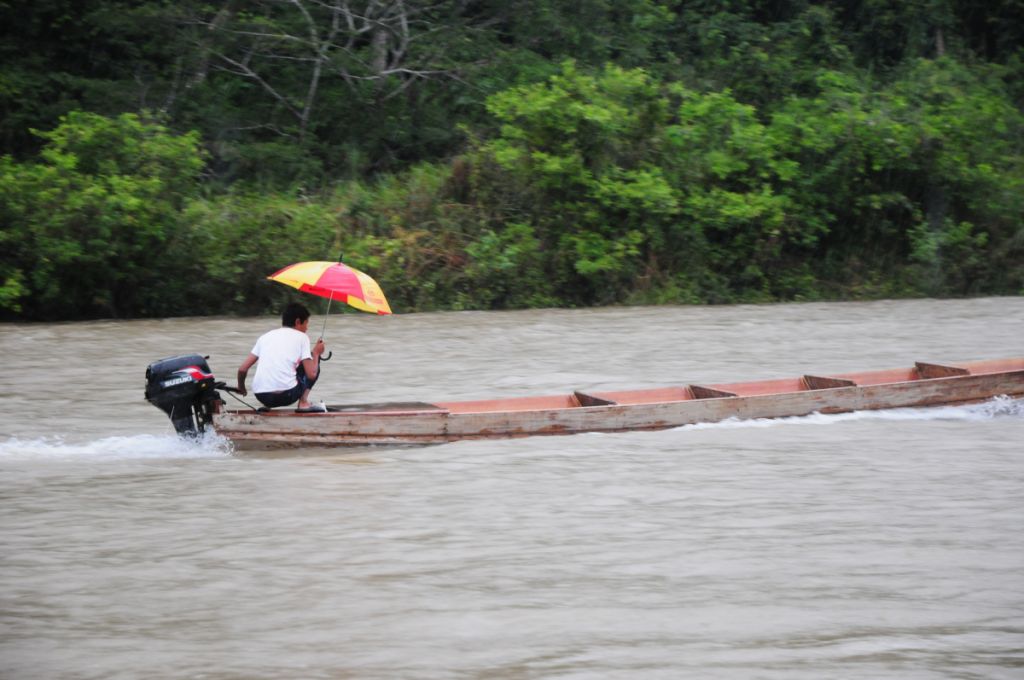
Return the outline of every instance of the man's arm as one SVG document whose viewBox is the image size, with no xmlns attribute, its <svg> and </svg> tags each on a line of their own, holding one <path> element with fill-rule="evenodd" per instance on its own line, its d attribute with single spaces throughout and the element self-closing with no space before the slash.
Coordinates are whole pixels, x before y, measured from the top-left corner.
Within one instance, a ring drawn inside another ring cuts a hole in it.
<svg viewBox="0 0 1024 680">
<path fill-rule="evenodd" d="M 248 371 L 258 360 L 257 356 L 253 354 L 249 354 L 239 367 L 237 374 L 237 391 L 244 396 L 248 394 L 245 386 L 245 382 Z"/>
<path fill-rule="evenodd" d="M 324 351 L 325 347 L 324 341 L 320 338 L 311 350 L 312 358 L 303 360 L 302 365 L 306 376 L 311 380 L 318 377 L 319 369 L 319 358 Z"/>
</svg>

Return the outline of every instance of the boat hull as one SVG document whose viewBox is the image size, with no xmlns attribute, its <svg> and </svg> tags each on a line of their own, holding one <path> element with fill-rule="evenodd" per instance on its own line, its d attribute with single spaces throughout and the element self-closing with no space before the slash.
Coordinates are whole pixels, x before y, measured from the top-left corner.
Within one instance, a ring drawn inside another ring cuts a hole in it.
<svg viewBox="0 0 1024 680">
<path fill-rule="evenodd" d="M 665 429 L 696 423 L 781 417 L 975 402 L 999 396 L 1024 396 L 1024 358 L 959 364 L 952 366 L 919 363 L 913 368 L 825 377 L 809 376 L 781 380 L 630 391 L 473 401 L 349 406 L 327 413 L 223 411 L 214 415 L 213 428 L 241 448 L 307 447 L 434 444 L 459 440 Z"/>
</svg>

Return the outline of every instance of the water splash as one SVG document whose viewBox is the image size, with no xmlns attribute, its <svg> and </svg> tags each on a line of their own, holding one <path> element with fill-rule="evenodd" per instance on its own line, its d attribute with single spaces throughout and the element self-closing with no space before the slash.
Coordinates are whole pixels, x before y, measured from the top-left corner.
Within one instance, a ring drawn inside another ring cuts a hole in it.
<svg viewBox="0 0 1024 680">
<path fill-rule="evenodd" d="M 217 458 L 231 455 L 232 448 L 229 440 L 210 432 L 194 440 L 184 439 L 172 434 L 154 435 L 113 436 L 85 442 L 67 442 L 63 436 L 53 436 L 31 439 L 12 437 L 0 442 L 0 461 L 16 459 L 87 459 L 91 460 L 114 459 L 154 459 Z"/>
<path fill-rule="evenodd" d="M 720 428 L 751 428 L 772 427 L 783 423 L 817 425 L 829 425 L 855 421 L 982 421 L 1005 417 L 1024 417 L 1024 399 L 1016 399 L 1003 395 L 976 404 L 875 410 L 865 410 L 834 414 L 813 413 L 805 416 L 798 416 L 770 419 L 753 419 L 745 420 L 733 419 L 712 423 L 700 423 L 682 426 L 675 429 L 690 430 Z"/>
</svg>

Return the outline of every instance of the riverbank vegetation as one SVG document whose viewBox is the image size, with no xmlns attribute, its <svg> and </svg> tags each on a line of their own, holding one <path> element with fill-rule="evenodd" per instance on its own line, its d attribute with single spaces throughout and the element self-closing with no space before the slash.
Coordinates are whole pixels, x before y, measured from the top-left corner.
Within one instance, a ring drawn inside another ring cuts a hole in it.
<svg viewBox="0 0 1024 680">
<path fill-rule="evenodd" d="M 272 312 L 291 292 L 264 277 L 292 261 L 338 257 L 375 275 L 396 311 L 630 304 L 711 303 L 1024 293 L 1024 15 L 1018 2 L 955 0 L 760 3 L 749 0 L 417 1 L 223 0 L 219 3 L 92 0 L 0 4 L 0 111 L 0 319 L 61 319 Z"/>
</svg>

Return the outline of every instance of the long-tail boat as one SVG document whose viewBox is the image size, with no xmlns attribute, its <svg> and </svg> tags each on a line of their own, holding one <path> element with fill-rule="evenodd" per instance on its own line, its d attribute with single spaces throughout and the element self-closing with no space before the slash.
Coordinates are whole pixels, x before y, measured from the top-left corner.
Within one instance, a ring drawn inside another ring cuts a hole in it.
<svg viewBox="0 0 1024 680">
<path fill-rule="evenodd" d="M 943 405 L 976 402 L 1003 395 L 1011 397 L 1024 397 L 1024 358 L 945 363 L 918 362 L 906 368 L 718 384 L 692 384 L 636 390 L 567 393 L 550 396 L 498 398 L 482 400 L 333 405 L 320 413 L 300 413 L 292 409 L 227 409 L 215 389 L 231 389 L 215 381 L 201 355 L 186 355 L 153 363 L 147 371 L 147 399 L 166 411 L 181 434 L 200 432 L 208 426 L 240 448 L 297 447 L 432 444 L 461 440 L 661 429 L 731 419 L 767 419 L 811 414 Z"/>
</svg>

